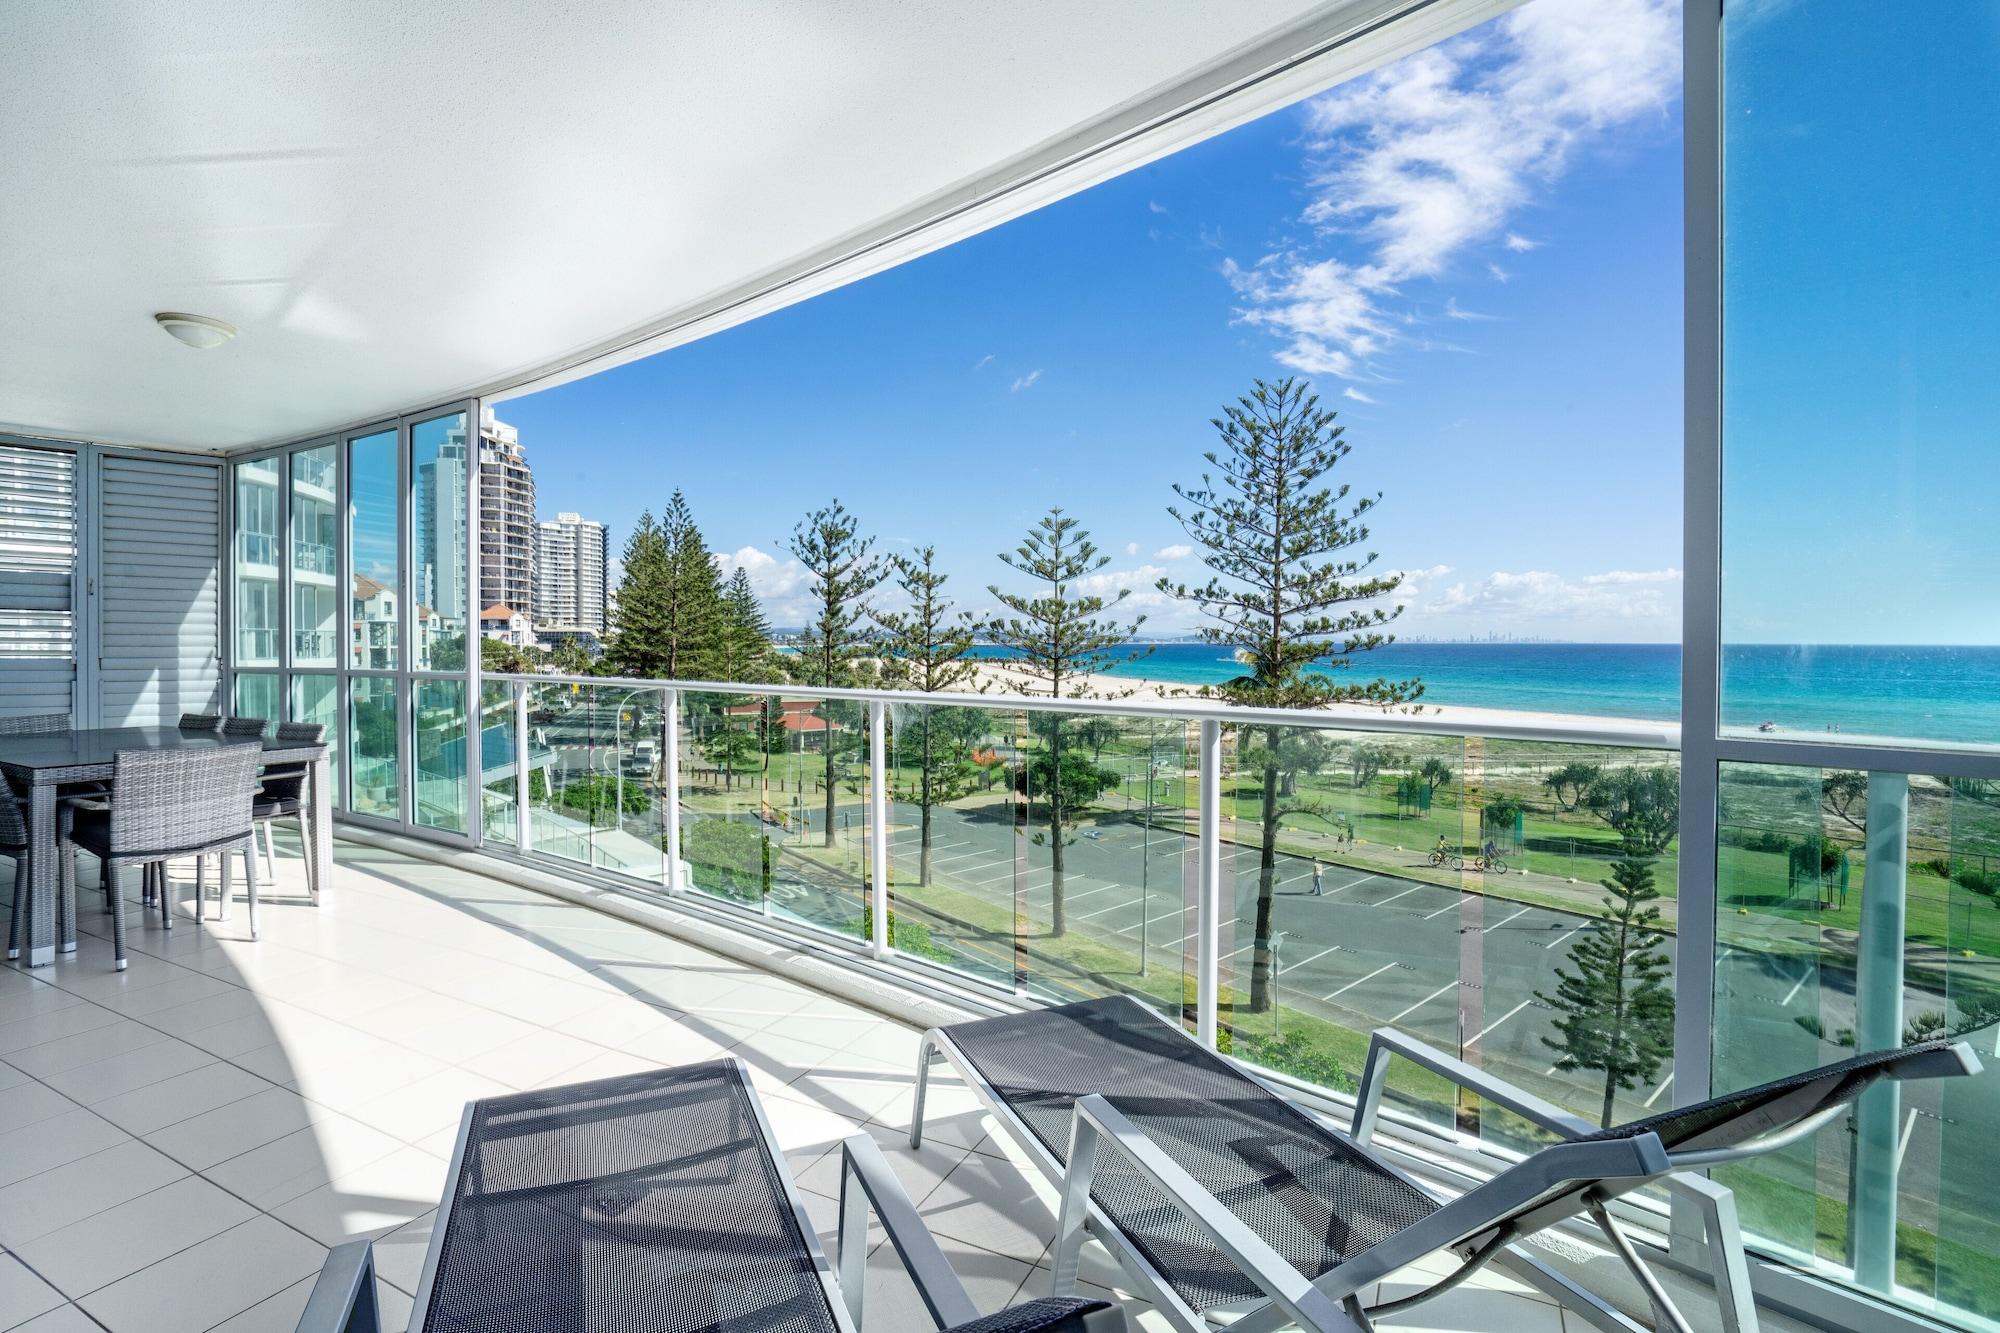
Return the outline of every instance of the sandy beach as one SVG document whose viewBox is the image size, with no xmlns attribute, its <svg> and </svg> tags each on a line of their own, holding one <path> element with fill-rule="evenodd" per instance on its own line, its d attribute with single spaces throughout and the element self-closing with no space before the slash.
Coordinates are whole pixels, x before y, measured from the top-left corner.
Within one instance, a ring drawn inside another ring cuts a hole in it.
<svg viewBox="0 0 2000 1333">
<path fill-rule="evenodd" d="M 1332 705 L 1318 713 L 1370 722 L 1397 716 L 1411 716 L 1472 733 L 1493 729 L 1544 728 L 1553 731 L 1595 732 L 1608 727 L 1632 726 L 1673 735 L 1678 730 L 1672 723 L 1632 722 L 1592 715 L 1432 704 L 1426 701 L 1410 709 L 1389 710 L 1360 704 Z M 1098 674 L 1085 676 L 1078 689 L 1065 694 L 1144 701 L 1199 701 L 1203 698 L 1194 686 L 1136 676 Z M 997 694 L 1046 695 L 1047 688 L 1016 668 L 986 660 L 977 665 L 977 687 Z"/>
</svg>

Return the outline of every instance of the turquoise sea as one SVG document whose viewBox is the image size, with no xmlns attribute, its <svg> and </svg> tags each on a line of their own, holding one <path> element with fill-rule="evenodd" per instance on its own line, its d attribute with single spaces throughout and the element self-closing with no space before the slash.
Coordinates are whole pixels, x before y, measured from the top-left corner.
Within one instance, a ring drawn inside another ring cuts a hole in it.
<svg viewBox="0 0 2000 1333">
<path fill-rule="evenodd" d="M 1958 743 L 2000 744 L 2000 647 L 1797 645 L 1738 645 L 1724 651 L 1724 724 L 1752 728 L 1766 722 L 1783 729 L 1889 736 Z M 1679 715 L 1680 651 L 1677 644 L 1509 643 L 1397 643 L 1362 656 L 1350 672 L 1356 678 L 1421 678 L 1427 703 L 1673 721 Z M 1240 671 L 1227 649 L 1205 644 L 1161 643 L 1141 661 L 1116 668 L 1118 673 L 1192 685 L 1219 683 Z M 1007 650 L 982 646 L 976 655 L 1003 658 Z"/>
</svg>

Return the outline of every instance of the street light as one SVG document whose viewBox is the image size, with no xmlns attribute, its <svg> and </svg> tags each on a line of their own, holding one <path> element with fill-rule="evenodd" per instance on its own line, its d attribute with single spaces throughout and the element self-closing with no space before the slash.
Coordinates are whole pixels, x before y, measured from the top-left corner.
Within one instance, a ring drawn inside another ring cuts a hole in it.
<svg viewBox="0 0 2000 1333">
<path fill-rule="evenodd" d="M 1152 721 L 1149 725 L 1149 745 L 1145 804 L 1143 819 L 1142 850 L 1142 906 L 1140 975 L 1144 978 L 1148 973 L 1150 903 L 1149 902 L 1150 838 L 1154 780 L 1158 769 L 1155 747 L 1157 736 L 1157 723 Z"/>
</svg>

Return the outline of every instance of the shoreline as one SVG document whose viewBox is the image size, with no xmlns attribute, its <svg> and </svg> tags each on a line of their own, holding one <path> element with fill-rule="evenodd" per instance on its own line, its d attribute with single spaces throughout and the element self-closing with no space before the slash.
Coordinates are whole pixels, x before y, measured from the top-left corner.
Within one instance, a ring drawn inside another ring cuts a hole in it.
<svg viewBox="0 0 2000 1333">
<path fill-rule="evenodd" d="M 1585 730 L 1627 720 L 1671 727 L 1672 723 L 1653 723 L 1645 719 L 1618 719 L 1595 714 L 1503 709 L 1423 702 L 1413 715 L 1445 722 L 1473 731 L 1489 727 L 1538 727 Z M 1137 675 L 1096 673 L 1083 676 L 1085 693 L 1100 698 L 1125 698 L 1148 702 L 1167 702 L 1202 699 L 1197 686 Z M 976 662 L 975 684 L 980 689 L 1017 694 L 1044 693 L 1044 689 L 1019 670 L 989 659 Z M 1312 711 L 1323 716 L 1370 720 L 1406 714 L 1363 704 L 1337 704 Z"/>
</svg>

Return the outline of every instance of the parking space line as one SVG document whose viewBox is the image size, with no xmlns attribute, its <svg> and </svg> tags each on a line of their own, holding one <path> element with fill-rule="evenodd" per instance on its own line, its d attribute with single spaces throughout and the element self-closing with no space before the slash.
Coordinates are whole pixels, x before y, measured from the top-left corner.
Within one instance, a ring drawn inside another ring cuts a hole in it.
<svg viewBox="0 0 2000 1333">
<path fill-rule="evenodd" d="M 1396 966 L 1392 962 L 1386 964 L 1367 974 L 1327 994 L 1320 997 L 1322 1001 L 1328 1001 Z"/>
<path fill-rule="evenodd" d="M 1523 906 L 1502 920 L 1484 928 L 1482 933 L 1488 933 L 1501 927 L 1531 910 L 1530 906 Z"/>
<path fill-rule="evenodd" d="M 1385 906 L 1407 895 L 1429 886 L 1420 883 L 1376 903 L 1368 905 L 1372 907 L 1380 907 Z"/>
<path fill-rule="evenodd" d="M 1280 975 L 1286 972 L 1290 972 L 1332 952 L 1341 946 L 1333 945 L 1297 962 L 1281 968 Z"/>
<path fill-rule="evenodd" d="M 1674 1079 L 1674 1075 L 1671 1071 L 1658 1087 L 1646 1098 L 1643 1104 L 1644 1108 L 1651 1108 L 1659 1098 L 1671 1085 Z"/>
<path fill-rule="evenodd" d="M 1789 1006 L 1805 983 L 1814 975 L 1814 971 L 1809 965 L 1780 1002 L 1780 1008 Z"/>
<path fill-rule="evenodd" d="M 1506 1014 L 1482 1030 L 1465 1043 L 1467 1047 L 1472 1046 L 1534 1002 L 1530 999 L 1521 1002 Z"/>
<path fill-rule="evenodd" d="M 1095 910 L 1089 913 L 1080 915 L 1076 919 L 1080 921 L 1088 920 L 1115 911 L 1122 910 L 1135 904 L 1133 899 L 1122 899 L 1117 902 L 1105 908 Z"/>
<path fill-rule="evenodd" d="M 1420 919 L 1428 920 L 1443 914 L 1457 909 L 1461 904 L 1454 902 L 1432 912 L 1427 914 Z"/>
<path fill-rule="evenodd" d="M 1388 1021 L 1392 1024 L 1399 1022 L 1409 1014 L 1433 1000 L 1443 995 L 1458 985 L 1458 981 L 1454 979 L 1423 999 L 1409 1006 Z"/>
<path fill-rule="evenodd" d="M 1580 924 L 1560 936 L 1555 940 L 1543 946 L 1545 949 L 1552 950 L 1586 927 L 1584 924 Z"/>
</svg>

